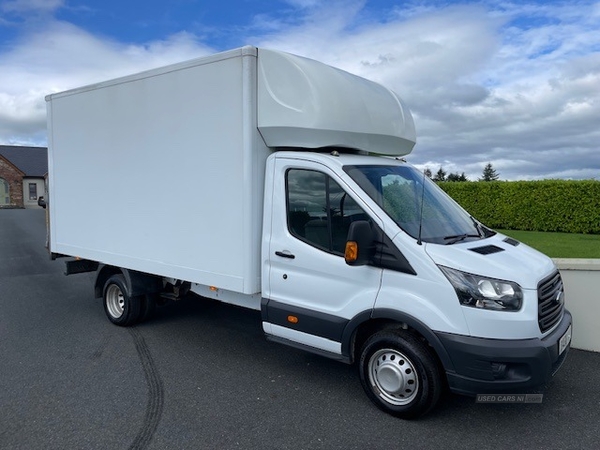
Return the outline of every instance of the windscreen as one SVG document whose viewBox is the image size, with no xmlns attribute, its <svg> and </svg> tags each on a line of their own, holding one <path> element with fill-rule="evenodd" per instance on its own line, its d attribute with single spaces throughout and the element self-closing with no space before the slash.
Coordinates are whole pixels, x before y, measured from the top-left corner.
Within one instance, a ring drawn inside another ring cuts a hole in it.
<svg viewBox="0 0 600 450">
<path fill-rule="evenodd" d="M 394 221 L 401 229 L 414 238 L 426 242 L 442 244 L 451 244 L 462 241 L 479 239 L 486 237 L 483 228 L 430 179 L 411 166 L 345 166 L 344 170 Z"/>
</svg>

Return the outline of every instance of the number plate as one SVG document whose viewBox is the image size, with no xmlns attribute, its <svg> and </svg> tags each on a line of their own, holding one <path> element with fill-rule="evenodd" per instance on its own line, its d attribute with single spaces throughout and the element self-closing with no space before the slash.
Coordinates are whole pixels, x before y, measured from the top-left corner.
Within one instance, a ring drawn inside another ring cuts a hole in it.
<svg viewBox="0 0 600 450">
<path fill-rule="evenodd" d="M 572 333 L 572 325 L 570 325 L 566 332 L 562 336 L 559 341 L 559 349 L 558 353 L 559 355 L 563 353 L 568 346 L 571 341 Z"/>
</svg>

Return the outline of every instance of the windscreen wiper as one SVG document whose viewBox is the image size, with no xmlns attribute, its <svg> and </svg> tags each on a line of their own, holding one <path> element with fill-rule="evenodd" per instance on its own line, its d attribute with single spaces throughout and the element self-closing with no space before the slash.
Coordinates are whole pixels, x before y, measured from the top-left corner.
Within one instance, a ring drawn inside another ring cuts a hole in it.
<svg viewBox="0 0 600 450">
<path fill-rule="evenodd" d="M 483 238 L 486 237 L 486 233 L 485 233 L 481 224 L 472 216 L 470 216 L 470 218 L 472 221 L 479 235 L 479 237 Z"/>
<path fill-rule="evenodd" d="M 481 238 L 481 234 L 460 234 L 458 235 L 453 235 L 444 237 L 445 242 L 446 241 L 451 241 L 446 243 L 445 245 L 451 245 L 458 242 L 462 241 L 467 238 L 472 237 Z"/>
</svg>

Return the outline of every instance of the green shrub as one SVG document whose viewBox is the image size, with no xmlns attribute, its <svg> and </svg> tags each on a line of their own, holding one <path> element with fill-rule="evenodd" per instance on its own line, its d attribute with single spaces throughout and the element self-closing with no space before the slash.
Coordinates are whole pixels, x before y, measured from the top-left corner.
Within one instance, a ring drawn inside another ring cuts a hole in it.
<svg viewBox="0 0 600 450">
<path fill-rule="evenodd" d="M 492 228 L 533 231 L 558 232 L 593 234 L 600 234 L 600 181 L 590 180 L 579 181 L 559 180 L 542 180 L 544 181 L 490 182 L 444 182 L 438 183 L 441 188 L 482 223 Z"/>
</svg>

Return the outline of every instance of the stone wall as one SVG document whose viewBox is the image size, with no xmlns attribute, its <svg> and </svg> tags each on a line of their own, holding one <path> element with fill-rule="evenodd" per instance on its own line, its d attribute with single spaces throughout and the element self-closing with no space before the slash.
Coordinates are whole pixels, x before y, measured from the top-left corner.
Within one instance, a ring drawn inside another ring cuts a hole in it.
<svg viewBox="0 0 600 450">
<path fill-rule="evenodd" d="M 24 174 L 18 169 L 4 158 L 0 155 L 0 178 L 3 178 L 9 184 L 10 201 L 8 205 L 4 205 L 4 200 L 0 201 L 0 207 L 16 207 L 21 208 L 24 206 L 23 199 L 23 188 L 22 182 Z"/>
</svg>

